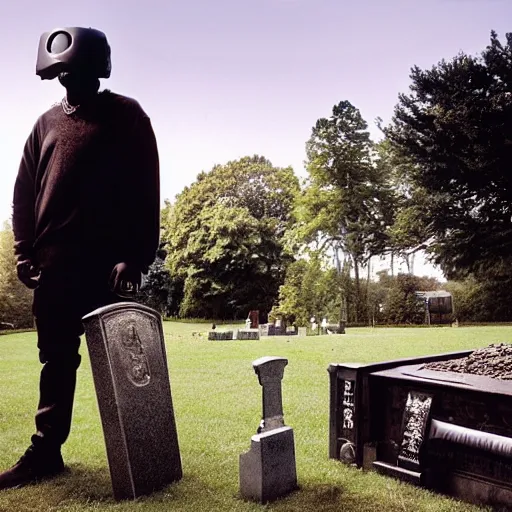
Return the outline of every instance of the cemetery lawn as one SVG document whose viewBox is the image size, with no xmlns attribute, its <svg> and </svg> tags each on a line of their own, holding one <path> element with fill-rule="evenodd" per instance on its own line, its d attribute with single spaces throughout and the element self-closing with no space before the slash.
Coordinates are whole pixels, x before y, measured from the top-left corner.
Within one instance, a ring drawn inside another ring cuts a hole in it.
<svg viewBox="0 0 512 512">
<path fill-rule="evenodd" d="M 352 362 L 371 362 L 476 348 L 503 341 L 512 343 L 512 326 L 412 328 L 360 328 L 348 329 L 346 335 L 266 338 L 259 341 L 207 341 L 208 324 L 165 322 L 164 327 L 172 390 L 184 475 L 182 480 L 149 497 L 118 503 L 113 500 L 105 448 L 85 340 L 82 346 L 83 361 L 79 371 L 72 433 L 62 452 L 69 471 L 53 480 L 19 489 L 0 491 L 0 511 L 26 512 L 41 511 L 79 512 L 84 511 L 256 511 L 260 510 L 300 512 L 337 511 L 349 512 L 414 511 L 475 511 L 479 509 L 370 472 L 363 472 L 328 459 L 328 417 L 329 383 L 327 368 L 329 363 Z M 243 501 L 238 494 L 238 457 L 249 449 L 251 435 L 256 433 L 261 413 L 261 389 L 251 364 L 253 360 L 266 355 L 285 357 L 290 361 L 284 372 L 283 389 L 285 423 L 294 429 L 299 490 L 285 498 L 265 506 Z M 0 470 L 15 463 L 28 446 L 38 394 L 39 363 L 37 357 L 35 332 L 0 335 Z"/>
</svg>

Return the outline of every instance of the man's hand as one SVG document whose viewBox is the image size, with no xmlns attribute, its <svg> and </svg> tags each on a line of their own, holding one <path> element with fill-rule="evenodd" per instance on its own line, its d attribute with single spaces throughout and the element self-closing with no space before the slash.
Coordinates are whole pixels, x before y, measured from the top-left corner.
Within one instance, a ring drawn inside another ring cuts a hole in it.
<svg viewBox="0 0 512 512">
<path fill-rule="evenodd" d="M 122 297 L 131 297 L 137 293 L 140 287 L 142 275 L 140 270 L 137 266 L 125 262 L 121 262 L 114 267 L 111 274 L 109 282 L 110 287 L 113 292 Z"/>
<path fill-rule="evenodd" d="M 34 289 L 38 287 L 39 281 L 40 271 L 35 267 L 29 259 L 18 262 L 16 267 L 18 279 L 26 286 L 30 289 Z"/>
</svg>

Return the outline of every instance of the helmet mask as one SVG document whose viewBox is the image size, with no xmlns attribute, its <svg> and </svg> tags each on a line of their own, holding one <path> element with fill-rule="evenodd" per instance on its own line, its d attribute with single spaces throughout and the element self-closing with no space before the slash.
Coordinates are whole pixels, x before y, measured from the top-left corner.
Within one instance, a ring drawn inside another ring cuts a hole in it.
<svg viewBox="0 0 512 512">
<path fill-rule="evenodd" d="M 40 39 L 36 67 L 36 74 L 42 78 L 50 80 L 58 77 L 64 87 L 74 75 L 89 79 L 109 78 L 111 71 L 110 47 L 103 32 L 90 28 L 72 27 L 57 29 L 50 32 L 43 33 Z"/>
</svg>

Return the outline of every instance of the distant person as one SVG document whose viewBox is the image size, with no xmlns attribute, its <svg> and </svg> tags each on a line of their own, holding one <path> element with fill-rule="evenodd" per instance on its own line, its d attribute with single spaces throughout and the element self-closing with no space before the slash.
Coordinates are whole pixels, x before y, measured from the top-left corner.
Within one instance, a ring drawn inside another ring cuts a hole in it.
<svg viewBox="0 0 512 512">
<path fill-rule="evenodd" d="M 317 331 L 318 325 L 316 321 L 316 319 L 313 315 L 310 320 L 311 324 L 311 328 L 312 332 L 313 332 Z"/>
<path fill-rule="evenodd" d="M 40 41 L 35 73 L 43 79 L 58 79 L 66 90 L 65 98 L 38 119 L 26 143 L 14 189 L 13 218 L 18 277 L 28 287 L 34 290 L 33 310 L 37 329 L 39 357 L 42 364 L 39 403 L 35 419 L 36 432 L 31 439 L 31 444 L 17 464 L 0 475 L 0 489 L 19 486 L 61 473 L 65 469 L 60 449 L 70 432 L 77 369 L 82 361 L 79 354 L 80 336 L 84 333 L 81 318 L 96 308 L 119 301 L 120 297 L 133 296 L 140 285 L 142 275 L 154 261 L 159 241 L 159 167 L 156 141 L 149 118 L 135 100 L 107 91 L 99 92 L 99 78 L 109 78 L 111 69 L 110 48 L 104 33 L 90 28 L 65 28 L 42 34 Z"/>
</svg>

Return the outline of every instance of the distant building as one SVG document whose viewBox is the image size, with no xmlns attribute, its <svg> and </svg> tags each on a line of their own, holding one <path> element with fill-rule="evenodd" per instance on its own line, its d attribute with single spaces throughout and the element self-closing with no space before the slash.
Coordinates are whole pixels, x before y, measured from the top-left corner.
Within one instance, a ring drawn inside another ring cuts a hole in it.
<svg viewBox="0 0 512 512">
<path fill-rule="evenodd" d="M 442 290 L 436 291 L 420 291 L 416 292 L 416 296 L 420 299 L 424 301 L 425 307 L 425 322 L 427 325 L 436 324 L 450 324 L 453 319 L 453 312 L 454 312 L 452 296 L 449 292 Z"/>
</svg>

